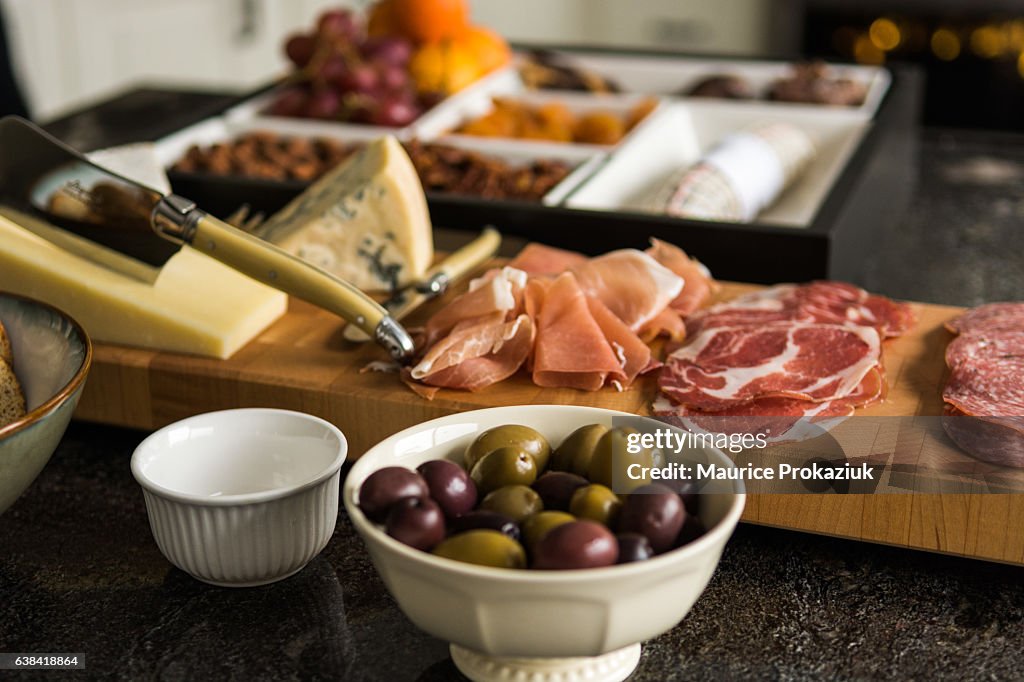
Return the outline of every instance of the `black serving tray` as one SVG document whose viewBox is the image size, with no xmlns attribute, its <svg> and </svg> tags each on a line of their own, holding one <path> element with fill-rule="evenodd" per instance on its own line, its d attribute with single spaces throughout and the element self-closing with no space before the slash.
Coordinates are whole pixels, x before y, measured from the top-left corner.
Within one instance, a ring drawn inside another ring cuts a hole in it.
<svg viewBox="0 0 1024 682">
<path fill-rule="evenodd" d="M 593 255 L 617 248 L 645 247 L 652 236 L 677 244 L 707 265 L 717 278 L 762 283 L 832 278 L 858 282 L 863 279 L 866 264 L 884 231 L 896 229 L 909 203 L 916 179 L 917 124 L 921 99 L 919 74 L 912 67 L 889 67 L 891 82 L 862 139 L 807 228 L 680 219 L 644 213 L 586 210 L 513 201 L 497 201 L 441 194 L 427 194 L 433 224 L 450 228 L 474 230 L 492 224 L 505 233 Z M 294 181 L 274 181 L 169 172 L 173 191 L 194 200 L 213 214 L 226 216 L 245 203 L 255 212 L 274 213 L 302 191 L 308 184 Z"/>
</svg>

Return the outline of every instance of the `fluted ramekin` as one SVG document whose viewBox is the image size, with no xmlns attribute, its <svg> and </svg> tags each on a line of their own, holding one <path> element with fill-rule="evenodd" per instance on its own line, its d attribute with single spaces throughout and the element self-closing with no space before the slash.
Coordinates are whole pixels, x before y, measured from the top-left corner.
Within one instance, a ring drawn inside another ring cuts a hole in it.
<svg viewBox="0 0 1024 682">
<path fill-rule="evenodd" d="M 239 409 L 203 414 L 169 425 L 146 438 L 134 452 L 131 465 L 133 475 L 142 487 L 152 532 L 160 551 L 174 565 L 198 579 L 215 585 L 236 587 L 255 586 L 278 581 L 298 572 L 324 548 L 334 532 L 338 510 L 340 470 L 347 453 L 347 442 L 342 432 L 326 421 L 310 415 L 278 409 Z"/>
</svg>

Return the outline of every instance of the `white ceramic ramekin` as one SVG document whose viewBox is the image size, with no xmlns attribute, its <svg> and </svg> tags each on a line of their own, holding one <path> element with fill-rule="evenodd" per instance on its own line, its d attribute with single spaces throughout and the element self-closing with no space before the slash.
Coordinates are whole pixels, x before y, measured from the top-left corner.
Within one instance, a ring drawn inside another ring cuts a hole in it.
<svg viewBox="0 0 1024 682">
<path fill-rule="evenodd" d="M 204 414 L 169 425 L 146 438 L 134 452 L 131 465 L 133 475 L 143 489 L 151 529 L 160 550 L 171 563 L 199 580 L 221 586 L 245 587 L 271 583 L 298 572 L 325 547 L 334 532 L 338 510 L 340 469 L 347 455 L 347 440 L 337 428 L 322 419 L 301 413 L 275 409 L 239 409 Z"/>
</svg>

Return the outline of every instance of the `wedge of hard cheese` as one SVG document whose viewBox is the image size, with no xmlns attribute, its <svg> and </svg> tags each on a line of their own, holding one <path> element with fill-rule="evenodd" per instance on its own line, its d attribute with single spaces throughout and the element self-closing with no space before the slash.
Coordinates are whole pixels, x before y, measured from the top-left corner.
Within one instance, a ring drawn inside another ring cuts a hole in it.
<svg viewBox="0 0 1024 682">
<path fill-rule="evenodd" d="M 0 288 L 47 302 L 65 311 L 83 326 L 94 341 L 225 358 L 231 355 L 286 311 L 287 297 L 187 247 L 176 254 L 163 266 L 154 284 L 148 284 L 105 267 L 61 248 L 0 216 Z"/>
<path fill-rule="evenodd" d="M 256 230 L 257 235 L 366 291 L 390 291 L 417 281 L 430 266 L 433 256 L 433 242 L 426 199 L 414 166 L 400 143 L 394 137 L 388 136 L 373 141 L 314 184 L 310 188 Z"/>
</svg>

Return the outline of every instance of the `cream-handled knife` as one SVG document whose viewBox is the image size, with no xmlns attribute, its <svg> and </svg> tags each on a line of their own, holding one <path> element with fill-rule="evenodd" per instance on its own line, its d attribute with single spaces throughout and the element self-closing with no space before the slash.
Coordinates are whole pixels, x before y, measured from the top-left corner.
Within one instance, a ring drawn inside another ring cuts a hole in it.
<svg viewBox="0 0 1024 682">
<path fill-rule="evenodd" d="M 500 232 L 488 226 L 476 239 L 454 252 L 427 272 L 421 281 L 400 291 L 382 304 L 393 320 L 400 321 L 426 302 L 443 294 L 450 284 L 464 277 L 496 254 L 501 242 Z M 354 325 L 346 325 L 343 335 L 346 340 L 359 343 L 369 341 L 370 337 L 358 327 Z"/>
</svg>

